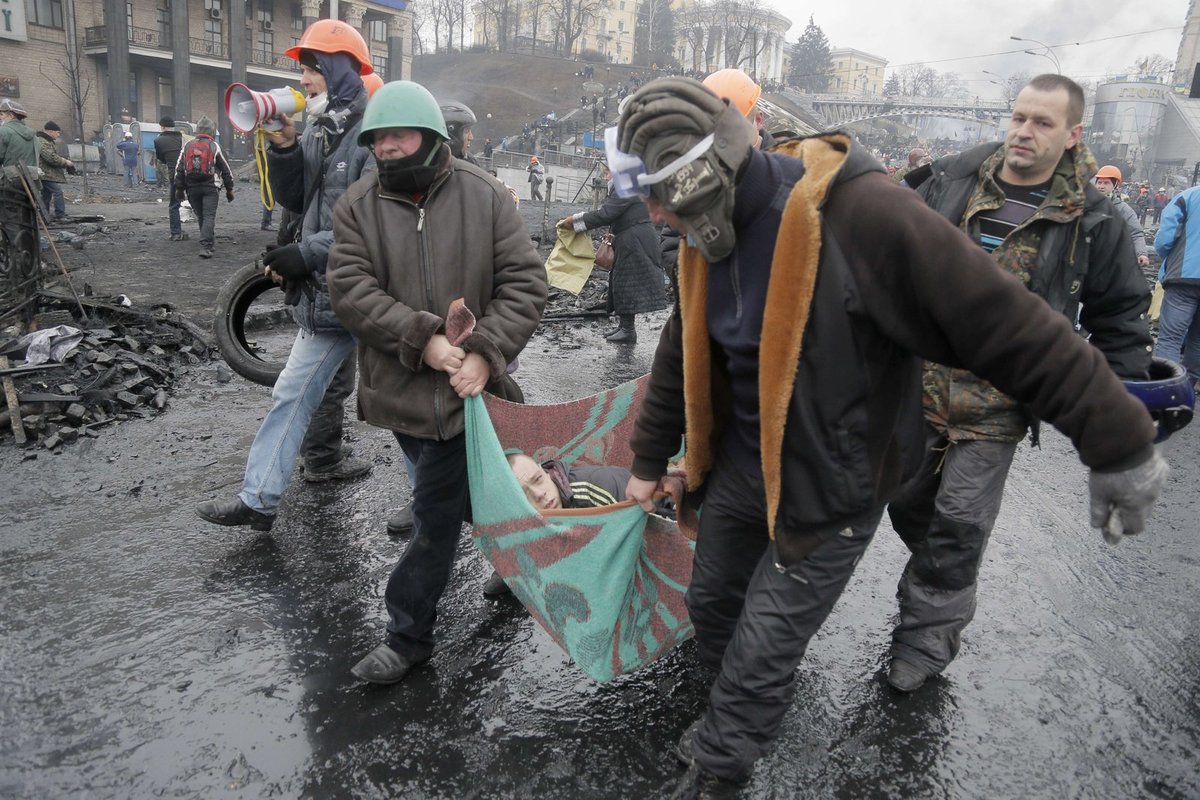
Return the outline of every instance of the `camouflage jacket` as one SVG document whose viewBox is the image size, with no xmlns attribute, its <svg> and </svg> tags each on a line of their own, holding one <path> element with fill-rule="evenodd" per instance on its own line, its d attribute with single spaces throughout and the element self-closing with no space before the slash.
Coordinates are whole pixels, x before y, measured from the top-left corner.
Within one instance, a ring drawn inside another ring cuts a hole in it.
<svg viewBox="0 0 1200 800">
<path fill-rule="evenodd" d="M 1077 316 L 1111 366 L 1121 377 L 1143 377 L 1149 367 L 1151 340 L 1145 314 L 1149 301 L 1148 287 L 1137 266 L 1132 241 L 1125 226 L 1110 202 L 1089 182 L 1098 165 L 1081 142 L 1060 159 L 1044 202 L 1027 220 L 1009 234 L 992 255 L 996 263 L 1072 320 Z M 925 419 L 951 440 L 976 439 L 1007 442 L 1020 441 L 1032 419 L 1019 403 L 967 371 L 927 362 L 922 379 Z M 980 213 L 1000 207 L 1006 200 L 994 177 L 1003 163 L 1004 149 L 996 142 L 935 162 L 930 178 L 917 189 L 928 204 L 948 218 L 976 242 L 980 242 Z"/>
</svg>

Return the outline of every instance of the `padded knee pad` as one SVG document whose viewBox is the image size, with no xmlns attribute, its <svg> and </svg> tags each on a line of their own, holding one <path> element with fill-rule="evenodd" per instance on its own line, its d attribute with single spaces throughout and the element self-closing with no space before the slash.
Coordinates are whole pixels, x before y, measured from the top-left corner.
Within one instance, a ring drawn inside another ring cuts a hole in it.
<svg viewBox="0 0 1200 800">
<path fill-rule="evenodd" d="M 960 590 L 976 583 L 978 571 L 989 531 L 978 523 L 951 519 L 937 513 L 930 526 L 929 533 L 923 547 L 914 552 L 912 568 L 917 576 L 928 585 L 945 590 Z"/>
</svg>

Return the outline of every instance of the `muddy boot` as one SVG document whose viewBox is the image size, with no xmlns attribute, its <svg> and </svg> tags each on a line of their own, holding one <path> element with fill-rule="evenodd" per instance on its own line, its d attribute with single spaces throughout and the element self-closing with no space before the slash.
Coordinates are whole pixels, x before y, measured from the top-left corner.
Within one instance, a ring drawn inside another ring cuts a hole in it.
<svg viewBox="0 0 1200 800">
<path fill-rule="evenodd" d="M 678 741 L 672 748 L 673 753 L 678 761 L 686 767 L 691 767 L 695 763 L 694 748 L 695 739 L 704 721 L 704 716 L 690 725 L 683 733 Z"/>
<path fill-rule="evenodd" d="M 399 682 L 417 665 L 425 662 L 428 658 L 418 660 L 406 657 L 393 650 L 387 645 L 383 643 L 352 667 L 351 672 L 357 678 L 373 683 L 386 685 Z"/>
<path fill-rule="evenodd" d="M 215 499 L 198 504 L 195 509 L 198 516 L 206 521 L 222 526 L 248 526 L 255 531 L 270 531 L 276 515 L 263 513 L 249 507 L 238 496 L 228 500 Z"/>
<path fill-rule="evenodd" d="M 619 327 L 613 332 L 606 336 L 606 340 L 612 343 L 629 344 L 634 344 L 637 340 L 637 336 L 635 328 L 635 315 L 621 315 Z"/>
<path fill-rule="evenodd" d="M 887 678 L 888 685 L 897 691 L 904 693 L 910 693 L 921 687 L 930 676 L 928 672 L 900 658 L 894 658 L 891 663 Z"/>
<path fill-rule="evenodd" d="M 386 528 L 389 535 L 394 536 L 403 536 L 411 533 L 413 526 L 412 505 L 411 502 L 401 509 L 387 521 Z"/>
<path fill-rule="evenodd" d="M 717 776 L 709 772 L 700 765 L 693 763 L 679 781 L 671 795 L 671 800 L 732 800 L 741 796 L 741 790 L 745 784 L 731 781 Z"/>
<path fill-rule="evenodd" d="M 305 464 L 304 473 L 304 480 L 312 483 L 355 478 L 369 473 L 373 465 L 365 460 L 352 457 L 343 457 L 342 459 L 332 464 L 319 467 L 310 467 Z"/>
</svg>

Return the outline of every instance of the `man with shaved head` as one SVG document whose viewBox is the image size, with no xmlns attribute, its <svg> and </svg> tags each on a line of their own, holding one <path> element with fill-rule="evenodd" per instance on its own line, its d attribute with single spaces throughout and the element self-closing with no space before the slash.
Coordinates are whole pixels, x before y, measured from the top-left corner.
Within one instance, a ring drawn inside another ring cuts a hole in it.
<svg viewBox="0 0 1200 800">
<path fill-rule="evenodd" d="M 996 270 L 1014 276 L 1053 311 L 1073 321 L 1077 315 L 1092 345 L 1120 378 L 1142 379 L 1151 365 L 1151 339 L 1146 318 L 1150 295 L 1128 229 L 1112 204 L 1090 180 L 1098 166 L 1081 138 L 1084 102 L 1082 89 L 1068 77 L 1047 74 L 1034 78 L 1016 97 L 1004 142 L 986 144 L 931 164 L 924 182 L 907 177 L 927 204 L 974 240 L 980 251 L 990 254 Z M 913 554 L 898 586 L 900 621 L 894 632 L 888 684 L 900 692 L 912 692 L 946 668 L 959 651 L 962 633 L 975 614 L 977 574 L 999 509 L 1007 476 L 1018 443 L 1038 418 L 1025 403 L 987 379 L 945 364 L 928 363 L 924 369 L 923 394 L 927 455 L 916 477 L 889 506 L 890 521 Z"/>
</svg>

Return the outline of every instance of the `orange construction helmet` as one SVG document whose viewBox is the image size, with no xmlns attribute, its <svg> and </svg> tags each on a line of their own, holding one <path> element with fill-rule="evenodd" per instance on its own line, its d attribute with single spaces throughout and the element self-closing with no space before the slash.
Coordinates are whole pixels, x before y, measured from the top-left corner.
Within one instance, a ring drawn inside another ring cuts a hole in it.
<svg viewBox="0 0 1200 800">
<path fill-rule="evenodd" d="M 383 79 L 376 73 L 373 72 L 362 77 L 362 81 L 369 97 L 373 95 L 375 91 L 384 85 Z"/>
<path fill-rule="evenodd" d="M 1099 169 L 1095 175 L 1095 179 L 1105 178 L 1113 180 L 1117 184 L 1122 183 L 1122 174 L 1118 168 L 1112 165 L 1105 165 Z"/>
<path fill-rule="evenodd" d="M 301 50 L 310 50 L 326 53 L 346 53 L 358 62 L 360 75 L 367 75 L 374 72 L 368 45 L 359 32 L 343 21 L 331 19 L 320 19 L 305 29 L 298 43 L 285 51 L 285 55 L 299 62 Z"/>
<path fill-rule="evenodd" d="M 756 104 L 762 93 L 761 87 L 752 80 L 746 73 L 738 69 L 728 68 L 713 72 L 701 82 L 720 98 L 729 100 L 744 116 L 749 117 L 754 110 Z"/>
</svg>

